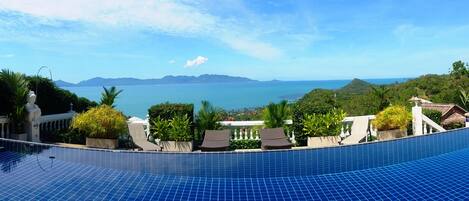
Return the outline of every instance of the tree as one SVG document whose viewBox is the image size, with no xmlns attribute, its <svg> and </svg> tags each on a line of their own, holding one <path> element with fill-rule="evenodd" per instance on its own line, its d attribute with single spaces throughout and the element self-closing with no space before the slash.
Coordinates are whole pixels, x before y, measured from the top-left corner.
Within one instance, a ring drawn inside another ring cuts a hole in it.
<svg viewBox="0 0 469 201">
<path fill-rule="evenodd" d="M 378 111 L 381 111 L 390 105 L 388 94 L 390 90 L 390 89 L 384 86 L 373 86 L 371 87 L 372 91 L 371 91 L 373 96 L 378 99 Z"/>
<path fill-rule="evenodd" d="M 200 137 L 204 134 L 205 130 L 216 130 L 221 128 L 221 126 L 218 121 L 221 121 L 221 116 L 218 110 L 210 104 L 211 103 L 205 100 L 201 102 L 201 107 L 199 111 L 198 112 L 196 121 L 198 133 Z"/>
<path fill-rule="evenodd" d="M 104 90 L 102 94 L 101 93 L 101 98 L 100 105 L 107 105 L 113 107 L 115 107 L 114 102 L 118 95 L 124 91 L 122 90 L 116 90 L 118 89 L 114 86 L 113 86 L 110 88 L 103 87 Z"/>
<path fill-rule="evenodd" d="M 469 68 L 468 64 L 461 61 L 457 61 L 452 64 L 452 70 L 450 71 L 450 75 L 457 77 L 465 76 L 469 76 Z"/>
<path fill-rule="evenodd" d="M 17 133 L 24 133 L 24 121 L 26 113 L 25 108 L 27 101 L 27 97 L 29 92 L 28 83 L 26 79 L 24 74 L 18 73 L 5 69 L 0 72 L 0 78 L 1 82 L 5 84 L 10 93 L 11 91 L 9 100 L 10 100 L 11 107 L 8 112 L 8 116 L 13 122 L 13 130 Z"/>
<path fill-rule="evenodd" d="M 263 113 L 264 123 L 267 128 L 274 128 L 283 127 L 284 125 L 284 121 L 287 120 L 290 114 L 287 101 L 285 100 L 284 100 L 277 104 L 273 103 L 271 103 L 264 109 Z"/>
</svg>

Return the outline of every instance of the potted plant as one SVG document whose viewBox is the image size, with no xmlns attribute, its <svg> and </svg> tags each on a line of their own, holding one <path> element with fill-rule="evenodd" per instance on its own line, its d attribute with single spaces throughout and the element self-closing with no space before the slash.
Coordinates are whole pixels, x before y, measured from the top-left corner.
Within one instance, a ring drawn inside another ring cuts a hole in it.
<svg viewBox="0 0 469 201">
<path fill-rule="evenodd" d="M 86 146 L 89 147 L 99 148 L 114 149 L 118 148 L 118 137 L 123 134 L 127 133 L 127 128 L 126 119 L 122 113 L 114 109 L 108 105 L 102 105 L 91 109 L 83 113 L 77 115 L 73 120 L 71 126 L 74 129 L 86 135 Z"/>
<path fill-rule="evenodd" d="M 407 127 L 412 119 L 412 116 L 410 112 L 406 110 L 405 106 L 391 106 L 377 114 L 375 120 L 372 121 L 372 125 L 378 130 L 377 134 L 378 136 L 378 140 L 385 140 L 398 138 L 407 136 Z"/>
<path fill-rule="evenodd" d="M 9 119 L 10 119 L 13 133 L 9 136 L 14 139 L 26 141 L 27 139 L 27 135 L 25 132 L 25 125 L 26 111 L 25 106 L 27 102 L 27 98 L 29 91 L 28 82 L 23 74 L 17 73 L 5 69 L 0 72 L 0 80 L 5 84 L 10 96 L 9 98 L 11 107 L 7 109 Z"/>
<path fill-rule="evenodd" d="M 162 151 L 177 152 L 191 152 L 193 149 L 193 141 L 191 131 L 190 120 L 187 115 L 177 115 L 169 120 L 165 120 L 161 118 L 156 118 L 153 123 L 152 132 L 155 136 L 156 139 L 159 139 L 159 145 L 162 146 Z"/>
<path fill-rule="evenodd" d="M 316 147 L 335 146 L 339 145 L 341 139 L 339 135 L 340 135 L 341 129 L 343 125 L 342 122 L 346 115 L 344 111 L 338 109 L 334 109 L 326 114 L 306 114 L 302 122 L 303 126 L 303 135 L 306 135 L 308 137 L 307 141 L 308 147 Z"/>
</svg>

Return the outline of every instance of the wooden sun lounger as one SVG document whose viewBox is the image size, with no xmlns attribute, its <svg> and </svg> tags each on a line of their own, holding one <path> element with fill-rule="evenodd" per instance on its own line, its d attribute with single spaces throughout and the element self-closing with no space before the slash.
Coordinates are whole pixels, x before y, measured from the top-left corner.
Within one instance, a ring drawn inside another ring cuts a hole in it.
<svg viewBox="0 0 469 201">
<path fill-rule="evenodd" d="M 230 144 L 231 132 L 230 130 L 207 130 L 206 129 L 203 143 L 199 148 L 203 151 L 224 151 L 228 150 Z"/>
<path fill-rule="evenodd" d="M 133 140 L 134 144 L 141 148 L 142 150 L 147 151 L 160 151 L 161 149 L 161 147 L 148 141 L 145 133 L 143 124 L 139 123 L 132 123 L 128 124 L 129 129 L 129 133 Z"/>
<path fill-rule="evenodd" d="M 290 149 L 293 145 L 292 143 L 288 141 L 288 139 L 285 134 L 283 128 L 271 128 L 267 129 L 261 129 L 260 132 L 261 144 L 261 148 L 265 150 L 270 149 Z"/>
</svg>

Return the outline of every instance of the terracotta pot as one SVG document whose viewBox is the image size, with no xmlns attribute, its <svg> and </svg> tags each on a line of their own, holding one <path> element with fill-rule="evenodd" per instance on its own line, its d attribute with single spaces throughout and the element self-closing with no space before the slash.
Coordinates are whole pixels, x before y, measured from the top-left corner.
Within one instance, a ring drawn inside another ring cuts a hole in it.
<svg viewBox="0 0 469 201">
<path fill-rule="evenodd" d="M 88 147 L 97 148 L 110 149 L 114 149 L 118 148 L 118 140 L 116 139 L 111 139 L 93 138 L 88 138 L 87 136 L 86 141 L 86 146 Z"/>
<path fill-rule="evenodd" d="M 191 152 L 193 149 L 193 141 L 184 142 L 170 141 L 160 141 L 159 144 L 162 148 L 162 151 L 167 152 Z"/>
<path fill-rule="evenodd" d="M 378 140 L 387 140 L 399 138 L 408 136 L 407 135 L 407 131 L 405 128 L 405 130 L 397 129 L 393 129 L 395 130 L 379 131 L 377 133 Z"/>
<path fill-rule="evenodd" d="M 316 147 L 314 148 L 321 147 L 338 146 L 341 140 L 340 136 L 325 136 L 323 137 L 308 137 L 308 142 L 307 140 L 308 147 Z"/>
</svg>

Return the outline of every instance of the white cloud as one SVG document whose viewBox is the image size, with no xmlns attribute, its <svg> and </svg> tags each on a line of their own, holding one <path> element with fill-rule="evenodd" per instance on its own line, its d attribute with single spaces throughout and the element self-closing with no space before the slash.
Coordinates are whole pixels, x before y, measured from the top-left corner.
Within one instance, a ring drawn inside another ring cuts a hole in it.
<svg viewBox="0 0 469 201">
<path fill-rule="evenodd" d="M 272 59 L 281 56 L 282 52 L 272 44 L 262 39 L 263 37 L 252 33 L 258 31 L 262 34 L 262 30 L 255 30 L 246 27 L 261 27 L 247 22 L 239 22 L 240 18 L 234 20 L 231 18 L 224 18 L 210 14 L 207 8 L 200 4 L 186 1 L 136 0 L 101 0 L 97 1 L 93 0 L 37 0 L 33 1 L 25 0 L 0 0 L 0 11 L 18 13 L 24 15 L 33 17 L 39 23 L 49 25 L 60 25 L 62 21 L 78 22 L 86 24 L 97 25 L 91 27 L 110 27 L 150 31 L 185 37 L 208 37 L 222 42 L 235 50 L 252 57 L 263 59 Z M 24 31 L 25 34 L 32 34 L 31 31 Z M 17 26 L 25 26 L 20 24 Z"/>
<path fill-rule="evenodd" d="M 15 56 L 14 54 L 0 54 L 0 58 L 11 58 Z"/>
<path fill-rule="evenodd" d="M 194 67 L 198 66 L 202 64 L 203 64 L 208 61 L 208 58 L 201 56 L 196 57 L 195 59 L 191 60 L 187 60 L 185 66 L 183 66 L 187 68 Z"/>
<path fill-rule="evenodd" d="M 174 60 L 169 60 L 168 62 L 169 64 L 173 64 L 177 62 Z"/>
</svg>

